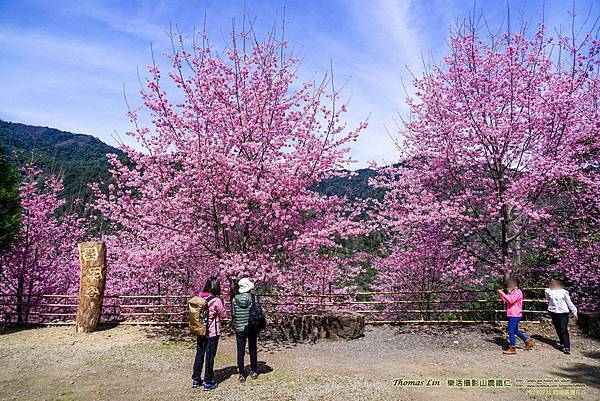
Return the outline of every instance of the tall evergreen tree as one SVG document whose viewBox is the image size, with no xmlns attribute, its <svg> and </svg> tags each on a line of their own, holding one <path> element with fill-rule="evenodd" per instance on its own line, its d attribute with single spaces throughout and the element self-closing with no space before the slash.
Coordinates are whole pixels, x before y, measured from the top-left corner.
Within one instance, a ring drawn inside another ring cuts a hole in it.
<svg viewBox="0 0 600 401">
<path fill-rule="evenodd" d="M 19 182 L 19 177 L 16 169 L 6 157 L 2 148 L 0 146 L 0 251 L 6 249 L 14 238 L 19 229 L 20 215 Z"/>
</svg>

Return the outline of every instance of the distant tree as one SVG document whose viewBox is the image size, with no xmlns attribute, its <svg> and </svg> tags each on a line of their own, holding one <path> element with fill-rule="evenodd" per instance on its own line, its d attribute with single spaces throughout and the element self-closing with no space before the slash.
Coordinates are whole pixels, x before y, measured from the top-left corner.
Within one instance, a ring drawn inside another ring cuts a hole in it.
<svg viewBox="0 0 600 401">
<path fill-rule="evenodd" d="M 3 150 L 0 146 L 0 252 L 5 250 L 14 239 L 19 229 L 20 213 L 19 184 L 19 176 L 16 169 L 4 154 Z"/>
</svg>

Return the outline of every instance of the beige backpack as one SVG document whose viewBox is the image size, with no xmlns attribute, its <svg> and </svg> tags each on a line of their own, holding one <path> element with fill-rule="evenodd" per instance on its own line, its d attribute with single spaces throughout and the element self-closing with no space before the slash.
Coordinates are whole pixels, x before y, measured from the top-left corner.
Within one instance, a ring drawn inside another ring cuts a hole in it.
<svg viewBox="0 0 600 401">
<path fill-rule="evenodd" d="M 210 295 L 207 299 L 199 296 L 195 296 L 188 300 L 189 324 L 190 332 L 198 336 L 208 336 L 208 302 L 215 297 Z"/>
</svg>

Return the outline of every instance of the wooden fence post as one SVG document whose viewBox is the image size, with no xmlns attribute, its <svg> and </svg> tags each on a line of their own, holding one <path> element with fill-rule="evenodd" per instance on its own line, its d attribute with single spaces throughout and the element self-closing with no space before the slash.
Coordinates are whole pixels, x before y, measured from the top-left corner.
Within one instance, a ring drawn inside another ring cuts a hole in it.
<svg viewBox="0 0 600 401">
<path fill-rule="evenodd" d="M 78 244 L 80 267 L 80 277 L 79 298 L 77 310 L 76 325 L 76 333 L 90 333 L 96 330 L 100 318 L 106 278 L 106 246 L 104 242 L 84 242 Z"/>
</svg>

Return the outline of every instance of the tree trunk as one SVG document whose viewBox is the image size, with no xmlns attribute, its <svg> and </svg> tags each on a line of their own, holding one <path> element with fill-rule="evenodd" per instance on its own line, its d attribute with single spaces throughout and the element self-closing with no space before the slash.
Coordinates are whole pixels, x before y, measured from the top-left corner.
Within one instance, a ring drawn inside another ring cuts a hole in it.
<svg viewBox="0 0 600 401">
<path fill-rule="evenodd" d="M 508 213 L 507 206 L 503 205 L 501 208 L 501 218 L 502 216 L 501 225 L 501 240 L 502 260 L 504 264 L 509 256 L 509 248 L 508 239 L 509 235 L 508 218 Z"/>
<path fill-rule="evenodd" d="M 229 276 L 227 276 L 227 277 L 229 284 L 229 297 L 231 318 L 230 323 L 229 325 L 231 330 L 233 331 L 234 325 L 235 323 L 233 319 L 233 300 L 238 290 L 238 281 L 235 277 Z"/>
<path fill-rule="evenodd" d="M 23 274 L 19 274 L 18 278 L 16 295 L 17 309 L 17 322 L 19 323 L 23 323 L 24 319 L 23 318 L 23 308 L 24 298 L 23 300 L 24 292 L 24 276 Z"/>
<path fill-rule="evenodd" d="M 524 235 L 523 226 L 525 223 L 523 222 L 521 217 L 517 217 L 512 227 L 512 233 L 519 233 L 514 240 L 514 244 L 513 248 L 514 254 L 513 263 L 516 268 L 520 270 L 521 269 L 522 257 L 521 236 Z"/>
<path fill-rule="evenodd" d="M 509 259 L 511 255 L 511 239 L 513 235 L 516 231 L 514 226 L 516 222 L 512 221 L 513 215 L 513 206 L 504 204 L 501 209 L 502 219 L 501 229 L 502 231 L 502 257 L 503 263 L 506 263 Z M 519 263 L 521 261 L 513 260 L 511 262 L 515 262 Z M 518 243 L 520 253 L 520 242 L 519 245 Z"/>
<path fill-rule="evenodd" d="M 79 300 L 77 311 L 76 328 L 76 333 L 89 333 L 96 330 L 101 315 L 103 296 L 106 278 L 106 245 L 102 242 L 86 242 L 78 244 L 80 264 L 80 277 Z"/>
<path fill-rule="evenodd" d="M 30 314 L 32 303 L 33 284 L 33 280 L 30 280 L 29 283 L 27 295 L 25 301 L 25 305 L 24 321 L 27 322 L 29 321 Z"/>
<path fill-rule="evenodd" d="M 522 260 L 521 255 L 522 250 L 521 249 L 521 235 L 520 235 L 515 238 L 514 253 L 515 251 L 514 264 L 515 266 L 520 269 Z"/>
</svg>

